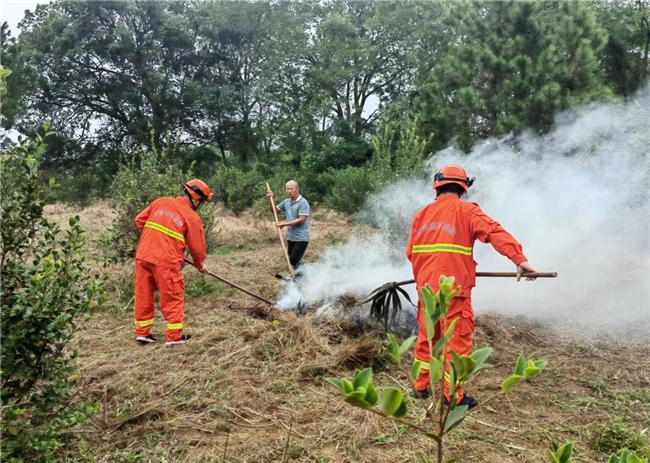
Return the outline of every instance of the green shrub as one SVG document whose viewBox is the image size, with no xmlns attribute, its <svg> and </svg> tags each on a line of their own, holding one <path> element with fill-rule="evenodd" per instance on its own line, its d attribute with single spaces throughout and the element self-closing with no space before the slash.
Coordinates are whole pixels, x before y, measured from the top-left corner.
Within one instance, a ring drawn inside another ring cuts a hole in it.
<svg viewBox="0 0 650 463">
<path fill-rule="evenodd" d="M 53 193 L 52 200 L 56 202 L 62 202 L 81 207 L 88 207 L 92 202 L 109 195 L 107 193 L 110 189 L 111 179 L 99 169 L 88 167 L 81 171 L 67 175 L 54 172 L 52 176 L 56 177 L 59 187 Z"/>
<path fill-rule="evenodd" d="M 261 172 L 255 168 L 247 171 L 234 166 L 220 166 L 215 175 L 210 181 L 210 184 L 216 199 L 220 201 L 228 208 L 236 213 L 240 213 L 253 205 L 257 198 L 264 198 L 266 189 L 264 182 L 265 180 Z"/>
<path fill-rule="evenodd" d="M 153 201 L 160 197 L 168 196 L 172 197 L 182 195 L 182 185 L 192 178 L 192 174 L 181 170 L 167 162 L 167 153 L 148 152 L 133 157 L 130 163 L 121 165 L 117 174 L 111 186 L 111 203 L 117 213 L 117 217 L 109 230 L 108 234 L 103 241 L 106 254 L 111 261 L 123 261 L 134 257 L 136 248 L 140 237 L 140 232 L 135 224 L 135 217 Z M 214 227 L 215 221 L 213 204 L 207 203 L 198 211 L 207 237 Z M 136 163 L 139 157 L 141 163 Z M 214 187 L 208 184 L 214 192 Z"/>
<path fill-rule="evenodd" d="M 13 148 L 2 153 L 1 182 L 2 252 L 0 260 L 0 272 L 2 280 L 1 312 L 2 324 L 0 405 L 2 412 L 0 431 L 2 438 L 0 460 L 8 462 L 44 462 L 55 461 L 54 455 L 67 431 L 93 414 L 96 408 L 84 404 L 71 407 L 70 400 L 74 395 L 73 362 L 77 353 L 69 346 L 80 323 L 90 315 L 104 299 L 103 279 L 92 275 L 84 260 L 85 235 L 76 218 L 70 218 L 68 231 L 62 232 L 58 226 L 42 216 L 48 193 L 39 180 L 39 167 L 45 144 L 39 134 L 36 143 Z M 48 136 L 49 123 L 43 126 Z"/>
<path fill-rule="evenodd" d="M 343 213 L 352 214 L 358 211 L 365 203 L 368 194 L 375 190 L 375 185 L 372 172 L 370 169 L 362 167 L 349 167 L 342 170 L 334 171 L 329 174 L 332 180 L 332 185 L 329 192 L 325 197 L 324 201 L 327 206 Z"/>
<path fill-rule="evenodd" d="M 400 179 L 422 175 L 425 171 L 425 162 L 432 156 L 427 148 L 432 136 L 428 140 L 420 137 L 417 132 L 418 118 L 409 120 L 405 119 L 398 121 L 387 121 L 379 134 L 371 138 L 374 152 L 371 164 L 377 187 L 386 186 Z"/>
</svg>

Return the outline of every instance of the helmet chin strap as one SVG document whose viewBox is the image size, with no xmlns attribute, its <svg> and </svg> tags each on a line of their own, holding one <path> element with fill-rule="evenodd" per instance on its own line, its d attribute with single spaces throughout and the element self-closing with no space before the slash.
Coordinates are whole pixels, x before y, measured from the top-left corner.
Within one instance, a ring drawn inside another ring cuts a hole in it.
<svg viewBox="0 0 650 463">
<path fill-rule="evenodd" d="M 185 190 L 185 193 L 187 197 L 190 202 L 191 206 L 194 211 L 197 211 L 202 202 L 202 200 L 197 200 L 199 201 L 199 205 L 197 206 L 195 206 L 194 201 L 195 201 L 191 196 L 187 190 Z"/>
<path fill-rule="evenodd" d="M 198 209 L 201 205 L 203 202 L 203 200 L 198 200 L 198 205 L 195 206 L 194 201 L 196 200 L 190 199 L 192 206 L 192 207 L 194 211 L 198 211 Z"/>
</svg>

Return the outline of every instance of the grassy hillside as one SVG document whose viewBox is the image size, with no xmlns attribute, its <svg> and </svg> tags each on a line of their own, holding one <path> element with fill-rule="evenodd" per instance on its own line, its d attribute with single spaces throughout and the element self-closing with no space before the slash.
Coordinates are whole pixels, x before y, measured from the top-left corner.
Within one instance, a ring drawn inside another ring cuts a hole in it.
<svg viewBox="0 0 650 463">
<path fill-rule="evenodd" d="M 374 367 L 376 384 L 411 390 L 407 376 L 390 361 L 383 348 L 388 344 L 380 329 L 369 324 L 365 332 L 347 319 L 327 320 L 268 309 L 252 299 L 187 267 L 186 332 L 195 336 L 190 344 L 168 348 L 161 344 L 141 346 L 134 341 L 133 327 L 131 266 L 109 268 L 111 300 L 109 307 L 86 324 L 77 339 L 79 350 L 78 400 L 94 402 L 100 409 L 86 426 L 78 430 L 60 455 L 72 462 L 414 462 L 429 461 L 418 456 L 432 449 L 431 441 L 361 410 L 347 406 L 324 377 L 352 377 L 355 368 Z M 548 368 L 531 384 L 522 384 L 506 397 L 499 397 L 467 420 L 450 438 L 447 458 L 464 455 L 463 462 L 542 462 L 551 442 L 576 442 L 575 462 L 605 462 L 609 453 L 623 447 L 635 449 L 640 456 L 650 457 L 650 444 L 646 430 L 650 425 L 650 343 L 617 339 L 593 339 L 579 334 L 571 338 L 554 334 L 553 327 L 515 319 L 506 319 L 494 314 L 477 318 L 476 347 L 492 346 L 494 369 L 483 372 L 467 390 L 480 400 L 498 391 L 502 379 L 509 375 L 519 353 L 548 360 Z M 283 285 L 272 276 L 285 267 L 275 231 L 267 217 L 248 214 L 236 217 L 219 210 L 218 248 L 206 260 L 214 272 L 273 300 Z M 313 241 L 306 254 L 312 261 L 330 244 L 344 240 L 356 226 L 335 213 L 319 210 L 312 216 Z M 91 237 L 92 257 L 99 257 L 98 240 L 111 220 L 111 211 L 102 204 L 81 211 L 49 205 L 47 215 L 62 222 L 70 215 L 79 214 Z M 164 322 L 157 310 L 153 334 L 164 340 Z M 420 421 L 414 399 L 408 398 L 409 416 Z"/>
</svg>

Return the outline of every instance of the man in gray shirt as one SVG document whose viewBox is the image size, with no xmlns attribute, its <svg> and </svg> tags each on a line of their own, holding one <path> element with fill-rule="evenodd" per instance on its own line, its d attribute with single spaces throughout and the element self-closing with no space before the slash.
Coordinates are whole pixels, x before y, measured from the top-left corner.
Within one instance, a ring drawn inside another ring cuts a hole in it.
<svg viewBox="0 0 650 463">
<path fill-rule="evenodd" d="M 309 220 L 310 206 L 306 199 L 301 196 L 299 192 L 299 186 L 296 181 L 291 180 L 286 183 L 286 192 L 289 197 L 276 206 L 277 211 L 286 213 L 286 221 L 278 223 L 278 228 L 288 227 L 288 234 L 287 238 L 289 258 L 291 265 L 296 269 L 299 265 L 308 245 L 310 237 L 310 229 Z M 273 197 L 272 191 L 268 191 L 266 196 Z"/>
</svg>

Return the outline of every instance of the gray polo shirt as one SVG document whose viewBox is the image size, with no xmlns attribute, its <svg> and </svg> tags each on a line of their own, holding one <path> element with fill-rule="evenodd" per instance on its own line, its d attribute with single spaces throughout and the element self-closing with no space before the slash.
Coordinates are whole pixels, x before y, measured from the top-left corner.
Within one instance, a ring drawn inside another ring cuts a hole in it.
<svg viewBox="0 0 650 463">
<path fill-rule="evenodd" d="M 299 225 L 289 226 L 287 239 L 290 241 L 296 241 L 309 242 L 310 238 L 310 230 L 309 219 L 310 207 L 308 201 L 301 196 L 299 196 L 297 200 L 292 203 L 290 198 L 285 199 L 284 201 L 277 206 L 278 210 L 286 213 L 286 221 L 290 222 L 299 218 L 299 216 L 307 216 L 305 222 Z"/>
</svg>

